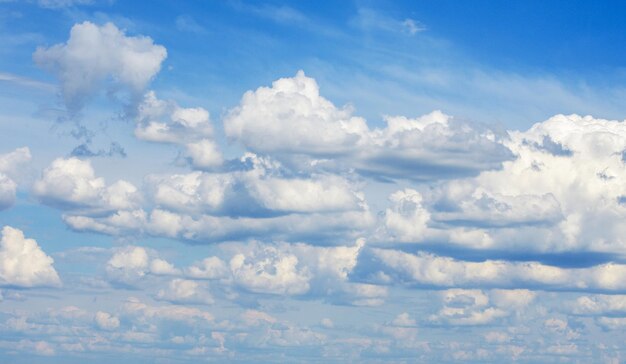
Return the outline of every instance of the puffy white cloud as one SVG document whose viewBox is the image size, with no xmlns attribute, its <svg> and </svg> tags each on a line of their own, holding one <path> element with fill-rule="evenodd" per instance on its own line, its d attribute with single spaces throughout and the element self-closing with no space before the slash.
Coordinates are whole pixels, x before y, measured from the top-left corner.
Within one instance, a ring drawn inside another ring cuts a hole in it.
<svg viewBox="0 0 626 364">
<path fill-rule="evenodd" d="M 196 279 L 211 279 L 226 287 L 233 285 L 248 292 L 298 296 L 300 298 L 321 298 L 333 303 L 346 304 L 358 306 L 380 306 L 388 295 L 387 287 L 365 283 L 350 282 L 349 276 L 356 265 L 359 253 L 365 244 L 360 238 L 353 246 L 322 247 L 301 243 L 288 243 L 266 244 L 255 242 L 244 245 L 232 243 L 223 249 L 231 255 L 223 260 L 216 256 L 209 257 L 186 268 L 185 272 L 188 277 Z"/>
<path fill-rule="evenodd" d="M 153 142 L 170 143 L 182 146 L 184 150 L 182 154 L 186 157 L 193 168 L 203 170 L 218 167 L 223 164 L 223 156 L 217 144 L 213 139 L 213 128 L 208 111 L 202 108 L 182 108 L 175 101 L 158 99 L 153 90 L 144 95 L 142 102 L 138 105 L 136 118 L 135 136 L 140 139 Z"/>
<path fill-rule="evenodd" d="M 120 211 L 103 217 L 97 216 L 66 215 L 62 218 L 75 231 L 92 231 L 112 235 L 128 235 L 145 233 L 205 243 L 248 239 L 261 236 L 274 239 L 295 241 L 305 239 L 334 242 L 347 238 L 351 239 L 358 236 L 374 222 L 370 211 L 354 211 L 335 213 L 293 214 L 269 217 L 234 217 L 226 216 L 179 214 L 161 210 L 154 210 L 148 215 L 142 209 L 132 211 Z"/>
<path fill-rule="evenodd" d="M 594 295 L 590 296 L 582 296 L 576 299 L 572 306 L 572 312 L 576 314 L 585 315 L 622 315 L 626 314 L 626 295 Z"/>
<path fill-rule="evenodd" d="M 253 252 L 247 256 L 243 254 L 238 254 L 232 257 L 229 264 L 235 283 L 244 288 L 253 292 L 279 294 L 301 294 L 306 293 L 309 289 L 309 281 L 311 277 L 307 268 L 298 268 L 298 259 L 295 255 L 283 252 L 271 246 L 267 246 L 261 250 Z"/>
<path fill-rule="evenodd" d="M 5 175 L 0 173 L 0 210 L 6 209 L 14 204 L 16 196 L 17 184 L 12 180 Z"/>
<path fill-rule="evenodd" d="M 626 289 L 626 284 L 620 279 L 626 272 L 626 265 L 613 263 L 608 263 L 585 268 L 564 268 L 533 262 L 511 262 L 503 260 L 486 260 L 482 262 L 468 262 L 421 252 L 417 254 L 411 254 L 395 250 L 371 248 L 374 259 L 382 263 L 382 270 L 378 271 L 371 267 L 367 268 L 371 281 L 381 281 L 380 274 L 387 276 L 391 274 L 395 275 L 402 281 L 420 285 L 448 287 L 480 287 L 527 288 L 586 290 L 622 291 Z M 520 303 L 529 302 L 532 298 L 532 294 L 523 291 L 509 292 L 497 300 L 514 305 L 510 300 L 517 299 Z"/>
<path fill-rule="evenodd" d="M 462 226 L 468 229 L 484 228 L 491 239 L 490 247 L 506 250 L 515 249 L 561 252 L 575 250 L 614 253 L 622 252 L 626 246 L 621 220 L 626 216 L 626 206 L 622 203 L 626 192 L 625 187 L 620 181 L 626 178 L 626 166 L 623 155 L 626 148 L 626 123 L 572 115 L 558 115 L 536 125 L 526 131 L 510 132 L 511 138 L 502 142 L 517 156 L 514 160 L 505 162 L 501 170 L 483 172 L 475 178 L 450 182 L 428 198 L 432 207 L 431 218 L 436 222 L 445 223 L 444 229 L 453 226 Z"/>
<path fill-rule="evenodd" d="M 103 178 L 96 177 L 90 161 L 72 157 L 67 159 L 60 158 L 53 161 L 50 166 L 43 171 L 42 176 L 34 185 L 33 190 L 44 203 L 64 209 L 79 209 L 98 211 L 107 211 L 121 209 L 131 209 L 139 203 L 141 197 L 136 187 L 130 183 L 122 180 L 118 181 L 111 185 L 107 186 Z"/>
<path fill-rule="evenodd" d="M 58 44 L 47 48 L 39 47 L 33 55 L 33 59 L 41 67 L 51 72 L 59 79 L 65 103 L 69 110 L 76 111 L 82 107 L 89 97 L 92 95 L 110 79 L 115 87 L 123 87 L 132 93 L 134 98 L 141 93 L 154 76 L 159 72 L 161 65 L 167 54 L 166 49 L 162 46 L 154 44 L 151 38 L 143 36 L 126 36 L 124 32 L 110 22 L 100 26 L 87 21 L 72 27 L 68 41 L 63 44 Z"/>
<path fill-rule="evenodd" d="M 422 203 L 423 199 L 420 193 L 411 189 L 405 189 L 394 193 L 390 196 L 390 200 L 394 205 L 386 210 L 384 223 L 391 237 L 397 240 L 404 241 L 418 241 L 424 239 L 427 228 L 427 224 L 430 219 L 430 214 Z"/>
<path fill-rule="evenodd" d="M 149 256 L 145 248 L 134 246 L 127 246 L 116 251 L 111 257 L 107 263 L 107 267 L 106 268 L 108 273 L 115 276 L 119 275 L 122 278 L 127 278 L 140 277 L 146 274 L 146 272 L 149 266 Z"/>
<path fill-rule="evenodd" d="M 153 259 L 150 263 L 150 273 L 157 275 L 177 275 L 181 273 L 179 269 L 175 268 L 172 264 L 162 259 L 156 258 L 158 259 Z"/>
<path fill-rule="evenodd" d="M 216 279 L 226 277 L 229 273 L 229 268 L 226 263 L 219 258 L 214 256 L 205 258 L 205 259 L 191 266 L 186 270 L 186 274 L 190 277 L 200 279 Z"/>
<path fill-rule="evenodd" d="M 182 272 L 164 259 L 158 258 L 150 258 L 156 254 L 142 247 L 136 246 L 127 246 L 116 249 L 106 265 L 106 269 L 109 276 L 115 280 L 126 283 L 131 283 L 149 273 L 158 276 L 178 275 Z"/>
<path fill-rule="evenodd" d="M 300 70 L 294 78 L 283 78 L 273 82 L 272 87 L 262 87 L 244 94 L 238 107 L 231 110 L 224 121 L 224 130 L 230 138 L 236 139 L 252 151 L 277 155 L 284 160 L 294 161 L 294 154 L 308 155 L 314 159 L 306 159 L 310 166 L 320 166 L 332 169 L 343 166 L 377 178 L 393 178 L 423 180 L 430 180 L 434 178 L 451 178 L 476 174 L 481 170 L 498 168 L 504 160 L 512 159 L 512 155 L 492 131 L 477 129 L 461 123 L 450 121 L 450 117 L 438 111 L 416 119 L 401 117 L 386 117 L 387 128 L 371 130 L 364 119 L 353 116 L 350 107 L 338 108 L 319 94 L 319 87 L 314 79 L 305 76 Z M 306 163 L 299 162 L 299 166 L 304 167 Z"/>
<path fill-rule="evenodd" d="M 179 303 L 183 304 L 187 303 L 196 304 L 210 304 L 214 302 L 207 290 L 204 283 L 199 283 L 195 281 L 182 279 L 173 279 L 168 284 L 167 288 L 159 290 L 157 294 L 157 299 L 168 301 L 174 303 Z"/>
<path fill-rule="evenodd" d="M 281 151 L 322 155 L 328 155 L 346 152 L 361 142 L 362 138 L 366 136 L 368 129 L 364 119 L 352 116 L 349 108 L 338 109 L 328 100 L 320 96 L 318 86 L 315 80 L 306 76 L 302 70 L 293 78 L 283 78 L 273 82 L 272 87 L 261 87 L 254 91 L 249 91 L 244 94 L 239 106 L 230 111 L 224 122 L 224 128 L 227 136 L 237 139 L 252 151 L 265 152 L 277 152 Z"/>
<path fill-rule="evenodd" d="M 107 330 L 112 330 L 117 329 L 120 325 L 120 321 L 118 317 L 114 316 L 107 312 L 102 311 L 98 311 L 95 316 L 95 320 L 96 324 L 100 329 Z"/>
<path fill-rule="evenodd" d="M 442 298 L 445 306 L 438 312 L 428 319 L 433 322 L 454 325 L 482 325 L 487 324 L 496 319 L 507 316 L 507 312 L 501 308 L 489 307 L 489 298 L 485 293 L 480 290 L 451 289 L 442 292 Z"/>
<path fill-rule="evenodd" d="M 333 211 L 352 210 L 364 205 L 364 199 L 362 195 L 354 192 L 352 187 L 345 179 L 334 176 L 320 176 L 306 179 L 264 178 L 250 181 L 249 188 L 253 197 L 265 207 L 271 210 L 301 212 Z"/>
<path fill-rule="evenodd" d="M 247 153 L 238 161 L 243 165 L 250 165 L 249 169 L 227 173 L 206 173 L 196 172 L 165 176 L 149 176 L 148 182 L 155 202 L 160 206 L 177 211 L 198 212 L 203 211 L 233 215 L 258 213 L 255 209 L 288 213 L 293 212 L 300 213 L 346 211 L 366 208 L 364 197 L 347 179 L 333 175 L 313 175 L 307 178 L 287 178 L 280 174 L 281 165 L 270 159 Z"/>
<path fill-rule="evenodd" d="M 31 158 L 30 150 L 26 146 L 5 154 L 0 154 L 0 210 L 2 210 L 12 206 L 15 201 L 18 184 L 17 184 L 16 180 L 20 178 L 22 174 L 20 171 L 25 163 L 29 162 Z"/>
<path fill-rule="evenodd" d="M 16 229 L 6 225 L 2 230 L 2 239 L 0 243 L 0 284 L 4 285 L 25 287 L 42 286 L 59 286 L 61 282 L 57 273 L 53 266 L 53 259 L 44 253 L 35 240 L 26 238 L 21 230 Z"/>
<path fill-rule="evenodd" d="M 208 111 L 202 108 L 182 108 L 173 101 L 158 99 L 154 91 L 150 91 L 144 95 L 142 102 L 138 105 L 138 109 L 136 119 L 137 125 L 135 131 L 135 135 L 140 139 L 154 142 L 177 143 L 181 143 L 198 138 L 209 137 L 213 135 L 213 129 Z"/>
<path fill-rule="evenodd" d="M 193 142 L 186 145 L 186 154 L 195 168 L 202 169 L 208 169 L 219 166 L 223 163 L 223 158 L 221 153 L 218 148 L 217 144 L 213 141 L 208 139 L 203 139 L 196 142 Z"/>
</svg>

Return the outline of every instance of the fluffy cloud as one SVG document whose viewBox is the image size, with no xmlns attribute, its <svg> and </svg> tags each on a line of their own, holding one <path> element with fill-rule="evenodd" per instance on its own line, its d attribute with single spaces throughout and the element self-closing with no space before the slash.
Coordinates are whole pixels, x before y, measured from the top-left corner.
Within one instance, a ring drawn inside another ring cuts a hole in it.
<svg viewBox="0 0 626 364">
<path fill-rule="evenodd" d="M 155 254 L 142 247 L 136 246 L 128 246 L 116 249 L 106 265 L 106 270 L 109 277 L 116 281 L 124 283 L 132 283 L 143 277 L 149 273 L 158 276 L 166 276 L 179 275 L 181 272 L 170 263 L 160 258 L 153 257 Z"/>
<path fill-rule="evenodd" d="M 9 153 L 4 154 L 0 154 L 0 210 L 2 210 L 12 206 L 15 200 L 17 188 L 17 181 L 21 176 L 20 170 L 24 163 L 30 162 L 31 156 L 29 148 L 23 147 Z"/>
<path fill-rule="evenodd" d="M 272 87 L 262 87 L 254 91 L 249 91 L 245 93 L 239 106 L 232 110 L 223 123 L 227 136 L 239 140 L 252 151 L 265 152 L 292 152 L 319 155 L 333 155 L 346 152 L 360 143 L 367 133 L 368 129 L 364 119 L 352 116 L 349 108 L 338 109 L 328 100 L 320 96 L 318 86 L 314 79 L 305 76 L 300 70 L 294 78 L 283 78 L 273 82 Z"/>
<path fill-rule="evenodd" d="M 113 316 L 109 313 L 101 311 L 98 311 L 95 316 L 95 321 L 98 327 L 104 330 L 112 330 L 117 329 L 120 325 L 119 318 Z"/>
<path fill-rule="evenodd" d="M 424 286 L 455 287 L 498 287 L 511 288 L 522 287 L 560 290 L 564 289 L 577 290 L 598 290 L 618 292 L 626 290 L 626 284 L 619 279 L 626 271 L 626 265 L 613 263 L 608 263 L 585 268 L 564 268 L 533 262 L 512 262 L 504 260 L 487 260 L 480 262 L 468 262 L 421 252 L 417 254 L 410 254 L 395 250 L 373 248 L 370 252 L 372 260 L 363 259 L 364 265 L 366 261 L 375 264 L 367 267 L 357 266 L 357 270 L 369 277 L 372 281 L 384 283 L 390 275 L 396 277 L 401 281 Z M 377 271 L 376 264 L 383 264 Z M 527 297 L 520 300 L 529 300 L 531 297 Z M 504 297 L 500 300 L 510 300 Z"/>
<path fill-rule="evenodd" d="M 293 154 L 307 155 L 313 158 L 307 160 L 309 164 L 337 169 L 337 163 L 374 177 L 425 180 L 473 175 L 482 170 L 498 168 L 502 162 L 512 158 L 510 151 L 502 145 L 498 136 L 489 130 L 482 130 L 452 121 L 450 117 L 438 111 L 413 120 L 401 116 L 385 118 L 387 128 L 371 130 L 364 119 L 353 116 L 350 107 L 338 108 L 319 94 L 319 87 L 314 79 L 306 77 L 301 70 L 294 78 L 283 78 L 274 82 L 271 87 L 264 87 L 245 93 L 238 107 L 231 110 L 223 122 L 226 135 L 239 141 L 252 151 L 280 155 L 283 160 L 295 161 Z"/>
<path fill-rule="evenodd" d="M 206 283 L 199 283 L 195 281 L 182 279 L 173 279 L 168 284 L 167 288 L 159 290 L 157 294 L 157 299 L 182 304 L 210 304 L 214 302 L 206 287 L 204 287 Z"/>
<path fill-rule="evenodd" d="M 266 244 L 257 242 L 244 245 L 238 244 L 228 245 L 223 249 L 230 254 L 224 259 L 216 256 L 209 257 L 192 265 L 185 270 L 186 276 L 196 279 L 210 279 L 228 287 L 233 285 L 243 291 L 257 293 L 291 296 L 302 298 L 321 298 L 331 303 L 361 306 L 377 306 L 383 304 L 388 293 L 386 287 L 364 283 L 351 282 L 349 276 L 357 263 L 359 254 L 364 245 L 364 241 L 360 239 L 353 246 L 321 247 L 302 243 L 290 244 L 286 243 Z"/>
<path fill-rule="evenodd" d="M 43 252 L 35 240 L 25 238 L 23 232 L 17 229 L 7 226 L 2 229 L 2 239 L 0 243 L 0 284 L 4 285 L 25 287 L 42 286 L 57 286 L 62 284 L 56 271 L 53 267 L 53 259 Z"/>
<path fill-rule="evenodd" d="M 239 239 L 263 235 L 275 237 L 282 240 L 313 239 L 330 239 L 335 236 L 356 237 L 357 233 L 372 225 L 373 219 L 362 193 L 345 178 L 324 174 L 302 178 L 283 176 L 280 163 L 251 154 L 247 154 L 234 164 L 239 168 L 229 173 L 221 172 L 210 173 L 197 171 L 185 174 L 146 177 L 147 197 L 155 206 L 150 212 L 136 206 L 141 199 L 133 186 L 121 181 L 107 188 L 102 179 L 95 177 L 89 162 L 73 159 L 56 161 L 45 171 L 41 180 L 36 183 L 35 190 L 46 203 L 71 209 L 71 213 L 64 216 L 65 223 L 77 231 L 95 231 L 111 235 L 130 234 L 146 234 L 206 242 Z M 113 188 L 117 186 L 129 188 Z"/>
<path fill-rule="evenodd" d="M 136 137 L 143 140 L 154 142 L 178 144 L 184 146 L 184 155 L 189 159 L 192 166 L 199 169 L 208 169 L 219 166 L 223 163 L 223 156 L 213 138 L 213 128 L 208 111 L 202 108 L 182 108 L 174 101 L 158 99 L 153 90 L 144 95 L 142 102 L 138 106 L 136 120 L 137 125 L 135 131 Z"/>
<path fill-rule="evenodd" d="M 121 180 L 111 185 L 107 186 L 104 179 L 97 177 L 89 161 L 71 157 L 67 159 L 60 158 L 53 161 L 51 165 L 43 171 L 42 176 L 34 185 L 34 191 L 44 203 L 64 209 L 107 211 L 132 208 L 137 205 L 140 199 L 137 188 L 128 182 Z"/>
<path fill-rule="evenodd" d="M 298 267 L 298 258 L 294 255 L 288 253 L 284 253 L 273 247 L 268 246 L 247 256 L 243 254 L 237 254 L 230 260 L 229 265 L 236 283 L 244 288 L 253 292 L 280 294 L 301 294 L 306 293 L 309 289 L 309 281 L 311 277 L 308 269 Z"/>
<path fill-rule="evenodd" d="M 78 111 L 90 97 L 104 84 L 110 79 L 115 87 L 123 87 L 132 93 L 135 98 L 159 71 L 162 63 L 167 54 L 166 49 L 162 46 L 154 44 L 152 38 L 141 36 L 126 36 L 124 32 L 110 22 L 100 26 L 87 21 L 72 27 L 68 41 L 63 44 L 58 44 L 48 48 L 40 47 L 33 55 L 34 61 L 41 67 L 52 73 L 59 79 L 64 100 L 67 107 L 70 111 Z"/>
</svg>

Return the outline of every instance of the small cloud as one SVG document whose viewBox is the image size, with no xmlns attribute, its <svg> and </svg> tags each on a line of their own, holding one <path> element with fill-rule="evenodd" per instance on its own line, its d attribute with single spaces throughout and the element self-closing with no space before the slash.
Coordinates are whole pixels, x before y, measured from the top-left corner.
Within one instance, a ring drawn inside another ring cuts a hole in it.
<svg viewBox="0 0 626 364">
<path fill-rule="evenodd" d="M 405 32 L 407 32 L 411 35 L 415 35 L 416 33 L 421 32 L 427 30 L 426 26 L 420 22 L 409 18 L 407 18 L 401 23 L 404 27 Z"/>
<path fill-rule="evenodd" d="M 108 150 L 100 149 L 96 151 L 92 150 L 86 142 L 74 148 L 70 154 L 71 156 L 76 157 L 118 157 L 125 158 L 127 155 L 124 149 L 120 144 L 116 142 L 112 142 L 110 145 Z"/>
<path fill-rule="evenodd" d="M 175 22 L 176 28 L 180 31 L 184 32 L 197 33 L 205 33 L 206 29 L 190 16 L 188 15 L 181 15 L 176 18 Z"/>
</svg>

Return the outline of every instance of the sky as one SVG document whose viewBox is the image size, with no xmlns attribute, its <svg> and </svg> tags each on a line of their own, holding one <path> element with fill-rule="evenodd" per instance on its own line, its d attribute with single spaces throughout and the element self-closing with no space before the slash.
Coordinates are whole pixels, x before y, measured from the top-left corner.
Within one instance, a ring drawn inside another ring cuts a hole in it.
<svg viewBox="0 0 626 364">
<path fill-rule="evenodd" d="M 625 4 L 615 1 L 292 1 L 246 1 L 0 0 L 0 363 L 391 362 L 557 363 L 572 362 L 622 363 L 626 360 L 626 142 Z"/>
</svg>

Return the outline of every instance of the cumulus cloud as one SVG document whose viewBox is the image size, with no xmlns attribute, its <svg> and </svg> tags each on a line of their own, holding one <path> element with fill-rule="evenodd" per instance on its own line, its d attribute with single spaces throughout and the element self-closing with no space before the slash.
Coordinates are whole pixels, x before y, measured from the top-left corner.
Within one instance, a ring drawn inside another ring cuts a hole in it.
<svg viewBox="0 0 626 364">
<path fill-rule="evenodd" d="M 69 38 L 66 43 L 54 45 L 48 48 L 39 47 L 33 55 L 33 59 L 39 66 L 55 75 L 59 80 L 64 101 L 69 111 L 79 111 L 87 100 L 95 94 L 102 86 L 111 89 L 122 88 L 131 93 L 132 97 L 138 97 L 155 75 L 159 72 L 161 65 L 167 54 L 166 49 L 162 46 L 154 44 L 151 38 L 143 36 L 127 36 L 124 31 L 119 29 L 112 22 L 100 26 L 87 21 L 72 27 Z"/>
<path fill-rule="evenodd" d="M 249 91 L 245 93 L 239 106 L 230 111 L 224 122 L 224 126 L 227 136 L 239 140 L 252 151 L 267 152 L 285 152 L 308 153 L 316 155 L 332 155 L 346 152 L 357 145 L 366 134 L 368 129 L 364 119 L 352 116 L 349 108 L 338 109 L 329 101 L 319 95 L 319 88 L 315 80 L 306 76 L 300 70 L 294 78 L 283 78 L 273 82 L 272 87 L 262 87 L 254 91 Z"/>
<path fill-rule="evenodd" d="M 309 289 L 309 281 L 311 277 L 308 269 L 304 268 L 298 267 L 298 259 L 294 254 L 284 253 L 273 247 L 269 246 L 248 256 L 241 254 L 237 254 L 230 260 L 229 265 L 236 283 L 244 288 L 253 292 L 263 293 L 284 294 L 301 294 L 306 293 Z"/>
<path fill-rule="evenodd" d="M 154 91 L 150 91 L 143 96 L 143 100 L 138 106 L 138 110 L 136 118 L 137 124 L 135 131 L 135 135 L 140 139 L 154 142 L 175 143 L 180 143 L 198 137 L 209 137 L 213 135 L 213 129 L 208 111 L 202 108 L 182 108 L 175 101 L 158 99 Z"/>
<path fill-rule="evenodd" d="M 181 272 L 170 263 L 163 259 L 155 257 L 156 254 L 142 247 L 136 246 L 128 246 L 116 249 L 106 264 L 106 271 L 110 278 L 119 282 L 132 284 L 134 282 L 148 274 L 159 276 L 172 276 L 179 275 Z"/>
<path fill-rule="evenodd" d="M 567 289 L 575 291 L 596 290 L 615 292 L 626 290 L 626 285 L 619 279 L 626 271 L 626 265 L 614 263 L 608 263 L 585 268 L 563 268 L 535 262 L 512 262 L 504 260 L 487 260 L 480 262 L 463 261 L 422 252 L 416 254 L 412 254 L 390 249 L 372 248 L 371 253 L 374 265 L 367 267 L 361 267 L 357 266 L 356 270 L 367 276 L 374 282 L 384 282 L 381 277 L 394 276 L 401 281 L 423 286 L 454 287 L 488 287 L 545 289 L 552 290 L 560 290 Z M 522 302 L 530 300 L 532 295 L 525 298 L 519 298 Z M 376 264 L 382 264 L 381 270 L 377 270 Z M 500 297 L 505 302 L 511 298 Z"/>
<path fill-rule="evenodd" d="M 213 128 L 208 111 L 201 107 L 191 108 L 180 107 L 175 101 L 158 99 L 154 91 L 150 91 L 144 95 L 142 102 L 137 107 L 135 136 L 140 139 L 152 142 L 177 144 L 183 148 L 183 156 L 188 159 L 189 163 L 193 168 L 202 170 L 219 167 L 223 162 L 223 157 L 219 147 L 213 138 Z"/>
<path fill-rule="evenodd" d="M 391 178 L 425 180 L 473 175 L 483 170 L 499 168 L 502 162 L 512 158 L 512 154 L 500 141 L 501 137 L 486 129 L 482 130 L 451 120 L 449 116 L 437 111 L 419 118 L 411 119 L 402 116 L 385 117 L 386 128 L 371 130 L 364 119 L 352 115 L 350 107 L 338 108 L 319 94 L 319 87 L 314 79 L 306 77 L 301 70 L 294 78 L 283 78 L 274 82 L 271 87 L 263 87 L 246 93 L 237 107 L 231 110 L 224 120 L 224 129 L 228 137 L 237 140 L 253 152 L 272 153 L 294 163 L 293 154 L 309 156 L 308 164 L 337 168 L 339 164 L 376 178 Z"/>
<path fill-rule="evenodd" d="M 626 167 L 622 156 L 626 146 L 626 128 L 623 122 L 603 120 L 590 117 L 558 115 L 536 125 L 526 131 L 510 132 L 511 138 L 503 143 L 516 154 L 516 159 L 504 163 L 501 170 L 482 172 L 477 178 L 449 182 L 426 198 L 430 201 L 431 218 L 434 222 L 445 223 L 444 230 L 453 227 L 463 227 L 467 229 L 484 229 L 491 241 L 490 248 L 547 251 L 570 251 L 577 250 L 614 253 L 623 251 L 624 241 L 621 221 L 626 213 L 622 198 L 626 193 L 620 181 L 625 177 Z"/>
<path fill-rule="evenodd" d="M 98 311 L 95 316 L 95 320 L 96 324 L 100 329 L 107 330 L 112 330 L 116 329 L 120 326 L 120 322 L 118 317 L 114 316 L 107 312 L 102 311 Z"/>
<path fill-rule="evenodd" d="M 18 185 L 16 181 L 23 177 L 21 171 L 24 164 L 30 161 L 31 157 L 30 150 L 26 146 L 15 150 L 9 153 L 4 154 L 0 154 L 0 210 L 2 210 L 12 206 L 15 201 L 17 189 Z"/>
<path fill-rule="evenodd" d="M 90 161 L 72 157 L 67 159 L 60 158 L 53 161 L 51 165 L 43 171 L 42 176 L 34 185 L 34 192 L 41 199 L 43 203 L 64 209 L 70 209 L 100 211 L 107 211 L 132 208 L 138 204 L 140 198 L 137 188 L 129 182 L 121 180 L 111 185 L 107 186 L 104 179 L 95 176 L 95 172 Z"/>
<path fill-rule="evenodd" d="M 388 293 L 386 287 L 372 284 L 352 282 L 349 277 L 357 262 L 359 254 L 364 245 L 364 241 L 360 239 L 351 246 L 322 247 L 301 243 L 285 243 L 267 244 L 256 242 L 243 245 L 239 244 L 229 245 L 223 249 L 229 253 L 225 258 L 211 256 L 195 263 L 184 270 L 188 278 L 214 280 L 221 285 L 232 286 L 246 292 L 291 296 L 295 296 L 302 299 L 311 298 L 320 298 L 332 303 L 360 306 L 378 306 L 384 303 Z"/>
<path fill-rule="evenodd" d="M 57 273 L 53 266 L 53 259 L 44 253 L 35 240 L 26 238 L 21 230 L 16 229 L 6 225 L 2 230 L 2 239 L 0 243 L 0 284 L 4 285 L 24 287 L 45 286 L 59 286 L 61 282 Z"/>
<path fill-rule="evenodd" d="M 157 299 L 179 304 L 209 304 L 213 303 L 213 299 L 208 291 L 205 283 L 200 283 L 192 280 L 178 279 L 171 280 L 166 288 L 159 290 L 156 297 Z"/>
</svg>

